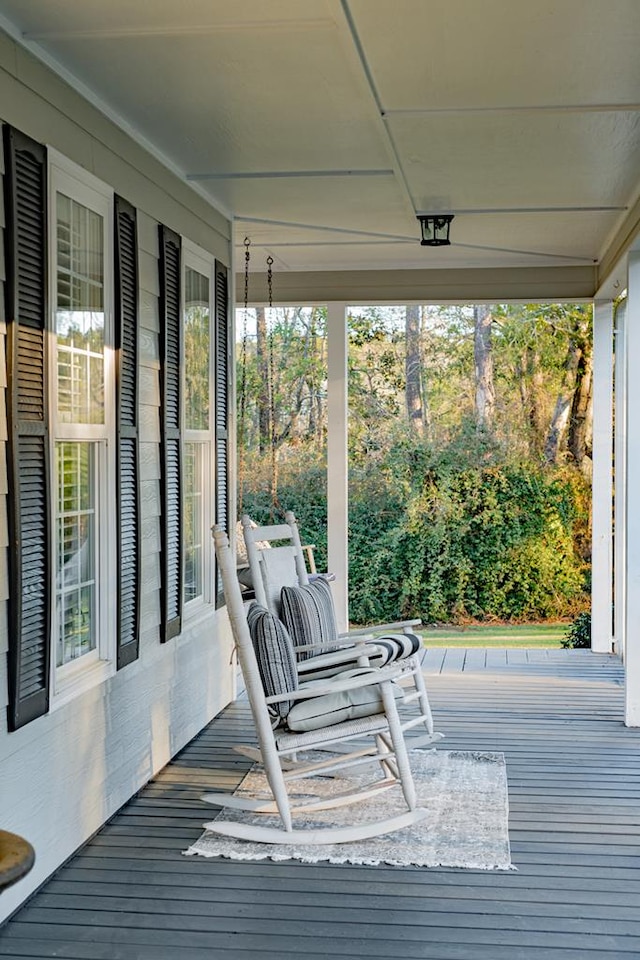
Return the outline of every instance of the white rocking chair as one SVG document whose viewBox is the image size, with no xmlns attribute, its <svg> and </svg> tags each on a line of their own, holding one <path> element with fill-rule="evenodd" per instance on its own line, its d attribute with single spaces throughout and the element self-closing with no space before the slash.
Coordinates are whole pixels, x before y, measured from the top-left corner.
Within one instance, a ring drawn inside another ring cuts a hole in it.
<svg viewBox="0 0 640 960">
<path fill-rule="evenodd" d="M 278 617 L 281 612 L 281 592 L 283 587 L 304 586 L 310 582 L 296 519 L 292 511 L 286 511 L 284 524 L 257 526 L 247 514 L 241 517 L 247 557 L 255 599 Z M 372 664 L 378 651 L 375 643 L 384 643 L 384 634 L 397 645 L 402 635 L 413 636 L 415 628 L 421 624 L 419 618 L 370 626 L 340 635 L 338 643 L 329 647 L 321 645 L 297 646 L 296 653 L 312 654 L 308 658 L 299 660 L 298 668 L 300 680 L 326 666 L 328 672 L 336 673 L 354 666 L 354 644 L 358 652 L 358 663 L 363 666 Z M 443 738 L 443 734 L 435 731 L 432 713 L 422 671 L 421 656 L 417 653 L 395 662 L 403 666 L 403 674 L 412 686 L 405 690 L 404 705 L 415 704 L 419 712 L 403 723 L 404 731 L 423 726 L 424 732 L 409 741 L 410 748 L 427 746 Z"/>
<path fill-rule="evenodd" d="M 348 842 L 381 835 L 413 824 L 427 817 L 427 811 L 416 807 L 416 794 L 396 704 L 393 682 L 400 674 L 400 668 L 392 666 L 358 676 L 318 682 L 276 694 L 266 695 L 250 633 L 233 557 L 226 532 L 214 526 L 214 539 L 228 612 L 256 728 L 260 754 L 273 800 L 267 802 L 255 801 L 223 794 L 207 794 L 201 799 L 228 808 L 268 814 L 278 813 L 282 822 L 282 828 L 265 827 L 221 818 L 206 824 L 207 829 L 223 835 L 257 842 L 318 844 Z M 268 706 L 280 707 L 287 702 L 295 704 L 315 703 L 321 716 L 328 697 L 369 687 L 375 695 L 376 703 L 365 716 L 336 723 L 328 723 L 305 732 L 296 732 L 282 725 L 274 729 Z M 408 810 L 394 817 L 369 823 L 307 830 L 294 827 L 293 816 L 355 803 L 399 784 Z M 373 782 L 330 798 L 292 802 L 287 788 L 290 783 L 310 776 L 321 776 L 373 761 L 380 766 L 381 776 Z M 364 748 L 359 744 L 347 754 L 338 752 L 335 756 L 318 760 L 296 757 L 301 751 L 339 747 L 346 742 L 361 741 L 364 736 L 371 739 L 372 745 Z M 295 661 L 291 652 L 291 667 L 295 680 Z"/>
</svg>

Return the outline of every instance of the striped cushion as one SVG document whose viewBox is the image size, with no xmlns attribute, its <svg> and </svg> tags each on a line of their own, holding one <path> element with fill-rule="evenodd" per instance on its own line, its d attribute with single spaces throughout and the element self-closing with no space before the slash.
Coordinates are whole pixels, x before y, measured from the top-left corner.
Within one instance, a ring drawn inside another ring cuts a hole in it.
<svg viewBox="0 0 640 960">
<path fill-rule="evenodd" d="M 280 613 L 283 621 L 293 641 L 294 647 L 312 643 L 333 644 L 338 640 L 335 612 L 330 586 L 325 579 L 320 578 L 306 585 L 295 587 L 286 586 L 282 588 Z M 302 661 L 313 655 L 312 651 L 297 653 L 298 660 Z"/>
<path fill-rule="evenodd" d="M 418 635 L 411 633 L 399 633 L 377 637 L 372 641 L 378 646 L 387 648 L 389 654 L 386 662 L 389 663 L 405 659 L 412 656 L 422 648 L 422 643 L 421 639 Z"/>
<path fill-rule="evenodd" d="M 364 667 L 377 668 L 385 665 L 388 661 L 388 650 L 371 644 L 362 644 L 357 647 L 353 646 L 342 648 L 332 652 L 322 653 L 298 662 L 298 674 L 300 682 L 304 682 L 334 677 L 340 673 Z M 367 658 L 366 663 L 361 662 L 362 655 Z"/>
<path fill-rule="evenodd" d="M 252 603 L 247 612 L 247 621 L 256 656 L 263 688 L 266 696 L 276 695 L 297 690 L 298 686 L 297 670 L 292 641 L 284 625 L 265 608 L 256 603 Z M 293 701 L 283 701 L 277 704 L 268 705 L 271 715 L 281 718 L 287 717 Z"/>
<path fill-rule="evenodd" d="M 394 662 L 404 660 L 415 654 L 421 647 L 421 639 L 413 634 L 394 634 L 366 641 L 358 646 L 352 645 L 332 653 L 319 654 L 298 663 L 299 680 L 304 682 L 332 677 L 345 670 L 352 670 L 360 665 L 359 658 L 364 655 L 368 658 L 368 666 L 378 668 Z"/>
</svg>

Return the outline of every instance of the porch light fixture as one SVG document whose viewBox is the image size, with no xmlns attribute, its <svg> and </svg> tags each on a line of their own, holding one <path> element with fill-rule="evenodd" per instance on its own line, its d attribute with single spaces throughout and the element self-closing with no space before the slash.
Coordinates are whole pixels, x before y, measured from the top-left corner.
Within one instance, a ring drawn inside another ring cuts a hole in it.
<svg viewBox="0 0 640 960">
<path fill-rule="evenodd" d="M 450 245 L 449 234 L 450 224 L 455 215 L 441 214 L 422 214 L 416 216 L 420 223 L 422 236 L 421 245 L 432 246 Z"/>
</svg>

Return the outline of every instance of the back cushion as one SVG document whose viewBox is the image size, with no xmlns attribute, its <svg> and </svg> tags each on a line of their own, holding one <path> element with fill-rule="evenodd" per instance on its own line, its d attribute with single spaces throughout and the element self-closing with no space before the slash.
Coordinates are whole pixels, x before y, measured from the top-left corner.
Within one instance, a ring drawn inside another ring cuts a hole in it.
<svg viewBox="0 0 640 960">
<path fill-rule="evenodd" d="M 265 608 L 256 603 L 252 603 L 247 612 L 247 621 L 257 661 L 263 688 L 266 696 L 270 696 L 298 690 L 298 680 L 295 656 L 292 641 L 284 625 Z M 281 718 L 287 717 L 293 701 L 283 701 L 277 704 L 269 704 L 269 712 L 274 716 Z"/>
<path fill-rule="evenodd" d="M 312 643 L 328 644 L 335 643 L 338 638 L 334 604 L 329 583 L 324 579 L 320 578 L 304 586 L 282 588 L 280 614 L 295 647 Z M 313 651 L 296 653 L 299 661 L 314 655 Z"/>
<path fill-rule="evenodd" d="M 282 546 L 263 551 L 260 560 L 260 566 L 266 599 L 267 606 L 276 615 L 281 616 L 280 601 L 281 590 L 283 586 L 294 586 L 298 585 L 298 579 L 295 561 L 295 548 L 291 546 Z"/>
</svg>

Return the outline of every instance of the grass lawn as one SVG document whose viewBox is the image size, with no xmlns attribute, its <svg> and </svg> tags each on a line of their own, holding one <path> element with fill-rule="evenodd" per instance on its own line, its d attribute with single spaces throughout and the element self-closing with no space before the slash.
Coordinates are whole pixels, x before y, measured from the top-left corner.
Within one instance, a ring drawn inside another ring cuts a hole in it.
<svg viewBox="0 0 640 960">
<path fill-rule="evenodd" d="M 477 625 L 466 627 L 438 627 L 426 628 L 421 631 L 428 647 L 442 646 L 455 647 L 490 647 L 559 648 L 569 626 L 567 623 L 555 624 L 545 623 L 543 624 L 506 625 Z"/>
</svg>

